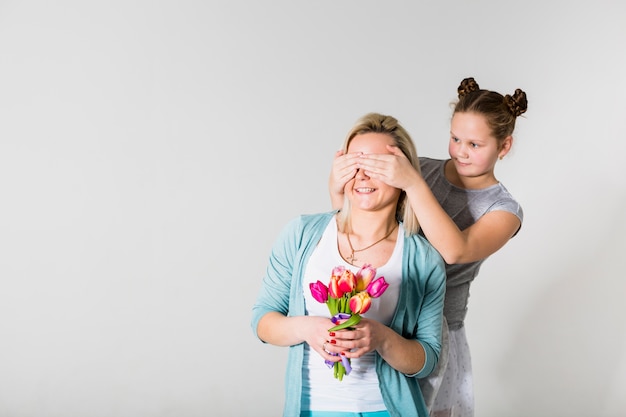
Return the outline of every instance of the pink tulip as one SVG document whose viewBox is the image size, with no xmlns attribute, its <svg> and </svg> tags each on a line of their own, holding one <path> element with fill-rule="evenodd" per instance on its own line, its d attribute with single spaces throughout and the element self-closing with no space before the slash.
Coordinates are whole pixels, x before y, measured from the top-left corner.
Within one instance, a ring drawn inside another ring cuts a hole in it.
<svg viewBox="0 0 626 417">
<path fill-rule="evenodd" d="M 364 264 L 361 268 L 356 275 L 357 282 L 356 287 L 356 291 L 358 292 L 366 290 L 366 289 L 375 276 L 376 274 L 376 268 L 374 268 L 369 264 Z"/>
<path fill-rule="evenodd" d="M 311 294 L 315 300 L 321 303 L 325 303 L 328 299 L 328 288 L 319 280 L 315 283 L 309 283 Z"/>
<path fill-rule="evenodd" d="M 342 275 L 346 269 L 345 267 L 341 266 L 337 266 L 335 267 L 334 267 L 331 273 L 331 277 L 335 277 L 336 276 L 338 278 Z"/>
<path fill-rule="evenodd" d="M 339 279 L 337 284 L 342 293 L 349 293 L 353 291 L 356 286 L 356 279 L 354 275 L 350 269 L 344 269 L 343 273 Z"/>
<path fill-rule="evenodd" d="M 363 291 L 358 293 L 349 299 L 349 304 L 350 310 L 355 314 L 362 314 L 366 312 L 370 309 L 371 305 L 371 297 L 367 292 Z"/>
<path fill-rule="evenodd" d="M 331 298 L 340 298 L 344 295 L 344 291 L 340 289 L 338 284 L 340 279 L 346 270 L 346 268 L 342 266 L 337 266 L 332 269 L 329 285 L 328 287 Z"/>
<path fill-rule="evenodd" d="M 377 298 L 381 296 L 390 285 L 385 281 L 384 277 L 381 277 L 373 281 L 369 284 L 367 288 L 367 293 L 372 297 Z"/>
<path fill-rule="evenodd" d="M 329 291 L 330 297 L 337 299 L 342 297 L 344 293 L 339 287 L 338 283 L 339 281 L 339 276 L 333 275 L 332 275 L 330 280 L 328 289 Z"/>
</svg>

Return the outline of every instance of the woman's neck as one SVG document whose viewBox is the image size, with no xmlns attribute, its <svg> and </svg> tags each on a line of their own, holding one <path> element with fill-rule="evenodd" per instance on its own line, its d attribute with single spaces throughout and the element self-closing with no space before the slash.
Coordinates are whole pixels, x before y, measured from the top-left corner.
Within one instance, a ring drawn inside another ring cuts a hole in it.
<svg viewBox="0 0 626 417">
<path fill-rule="evenodd" d="M 351 215 L 350 228 L 351 230 L 350 235 L 354 236 L 362 240 L 371 240 L 373 241 L 387 235 L 394 229 L 395 229 L 398 223 L 395 217 L 395 210 L 392 215 L 385 216 L 378 212 L 374 213 L 363 212 L 357 211 L 353 211 Z"/>
</svg>

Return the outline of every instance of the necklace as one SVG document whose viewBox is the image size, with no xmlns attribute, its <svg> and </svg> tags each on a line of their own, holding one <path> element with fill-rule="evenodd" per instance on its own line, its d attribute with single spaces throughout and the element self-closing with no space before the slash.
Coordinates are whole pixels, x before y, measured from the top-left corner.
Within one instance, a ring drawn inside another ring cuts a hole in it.
<svg viewBox="0 0 626 417">
<path fill-rule="evenodd" d="M 389 237 L 395 229 L 397 225 L 397 223 L 391 230 L 388 234 L 383 237 L 370 245 L 360 249 L 354 249 L 351 242 L 349 233 L 346 233 L 347 239 L 351 252 L 351 254 L 347 259 L 350 264 L 354 264 L 354 262 L 358 260 L 354 256 L 356 252 L 359 252 L 364 251 L 376 245 Z"/>
</svg>

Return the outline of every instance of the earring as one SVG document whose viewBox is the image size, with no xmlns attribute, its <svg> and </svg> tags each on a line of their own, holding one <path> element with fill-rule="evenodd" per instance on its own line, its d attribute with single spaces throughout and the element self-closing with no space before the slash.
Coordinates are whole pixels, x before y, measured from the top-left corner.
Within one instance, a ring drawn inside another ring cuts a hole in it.
<svg viewBox="0 0 626 417">
<path fill-rule="evenodd" d="M 503 160 L 503 156 L 499 156 L 499 160 Z"/>
</svg>

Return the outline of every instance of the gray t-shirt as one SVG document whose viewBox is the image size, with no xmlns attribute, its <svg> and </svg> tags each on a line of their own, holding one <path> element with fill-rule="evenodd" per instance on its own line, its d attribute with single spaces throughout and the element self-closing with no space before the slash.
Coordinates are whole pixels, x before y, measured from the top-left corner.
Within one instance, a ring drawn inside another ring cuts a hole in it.
<svg viewBox="0 0 626 417">
<path fill-rule="evenodd" d="M 499 210 L 511 212 L 523 222 L 523 211 L 519 204 L 501 183 L 480 190 L 469 190 L 460 188 L 452 184 L 445 178 L 444 171 L 446 160 L 439 160 L 424 157 L 419 158 L 422 175 L 442 207 L 460 229 L 463 230 L 475 223 L 480 217 L 489 212 Z M 450 330 L 460 329 L 466 316 L 470 284 L 478 274 L 481 265 L 486 258 L 475 262 L 450 265 L 446 264 L 447 282 L 444 311 Z"/>
</svg>

